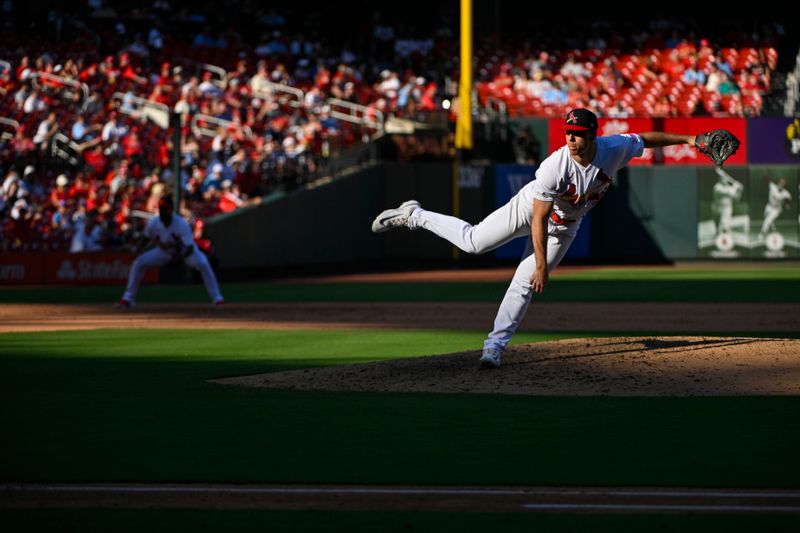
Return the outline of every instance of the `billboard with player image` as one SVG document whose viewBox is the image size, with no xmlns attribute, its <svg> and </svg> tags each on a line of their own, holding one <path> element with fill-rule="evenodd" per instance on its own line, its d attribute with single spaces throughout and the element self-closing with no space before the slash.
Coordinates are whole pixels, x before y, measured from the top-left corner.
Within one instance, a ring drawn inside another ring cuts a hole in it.
<svg viewBox="0 0 800 533">
<path fill-rule="evenodd" d="M 750 186 L 749 172 L 746 168 L 704 169 L 698 170 L 698 256 L 708 258 L 725 258 L 734 259 L 750 257 L 751 212 L 749 204 Z"/>
<path fill-rule="evenodd" d="M 750 208 L 752 257 L 773 259 L 792 258 L 800 257 L 800 227 L 798 203 L 798 175 L 800 171 L 796 166 L 751 166 Z"/>
<path fill-rule="evenodd" d="M 698 172 L 698 256 L 708 258 L 728 258 L 779 259 L 800 257 L 800 208 L 798 200 L 800 193 L 800 170 L 795 166 L 756 166 L 745 168 L 703 169 Z"/>
</svg>

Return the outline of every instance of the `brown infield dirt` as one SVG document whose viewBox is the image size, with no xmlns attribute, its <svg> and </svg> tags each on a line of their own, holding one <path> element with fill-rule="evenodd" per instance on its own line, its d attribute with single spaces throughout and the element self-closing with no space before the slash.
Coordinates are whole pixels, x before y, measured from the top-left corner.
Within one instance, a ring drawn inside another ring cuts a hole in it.
<svg viewBox="0 0 800 533">
<path fill-rule="evenodd" d="M 790 340 L 725 337 L 615 337 L 571 339 L 513 346 L 505 353 L 503 365 L 497 369 L 479 369 L 477 362 L 479 351 L 254 375 L 211 380 L 217 384 L 276 389 L 304 390 L 539 395 L 690 396 L 719 395 L 800 395 L 800 341 Z"/>
<path fill-rule="evenodd" d="M 250 376 L 228 377 L 213 382 L 227 385 L 304 390 L 514 394 L 519 395 L 789 395 L 800 394 L 800 343 L 797 339 L 691 336 L 691 332 L 778 332 L 800 330 L 800 307 L 795 304 L 719 303 L 537 303 L 531 306 L 520 331 L 562 332 L 579 331 L 664 332 L 658 337 L 647 334 L 613 338 L 587 338 L 512 345 L 506 353 L 501 369 L 479 370 L 477 363 L 480 345 L 468 352 Z M 405 329 L 488 330 L 496 309 L 496 303 L 233 303 L 219 309 L 205 304 L 145 304 L 123 312 L 100 304 L 7 304 L 0 307 L 0 332 L 69 330 L 101 328 L 292 329 Z"/>
<path fill-rule="evenodd" d="M 800 306 L 793 304 L 725 303 L 538 303 L 532 305 L 519 330 L 544 332 L 595 331 L 627 331 L 629 336 L 574 339 L 511 346 L 500 369 L 478 369 L 479 346 L 470 352 L 211 380 L 222 385 L 300 390 L 555 395 L 681 396 L 728 395 L 800 395 L 800 340 L 741 337 L 738 332 L 800 331 Z M 0 484 L 0 508 L 83 507 L 153 508 L 158 507 L 373 510 L 588 512 L 640 512 L 800 513 L 800 491 L 686 489 L 647 487 L 411 487 L 355 485 L 190 485 L 186 484 L 112 485 Z M 110 305 L 6 304 L 0 307 L 0 332 L 47 331 L 103 328 L 406 329 L 489 330 L 498 303 L 232 303 L 220 309 L 200 304 L 145 304 L 128 311 L 113 310 Z M 474 280 L 475 273 L 454 276 L 450 273 L 428 275 L 321 278 L 318 282 L 405 280 Z M 731 332 L 732 336 L 691 336 L 692 332 Z M 508 279 L 509 273 L 496 271 L 479 279 Z M 657 337 L 646 332 L 663 332 Z"/>
</svg>

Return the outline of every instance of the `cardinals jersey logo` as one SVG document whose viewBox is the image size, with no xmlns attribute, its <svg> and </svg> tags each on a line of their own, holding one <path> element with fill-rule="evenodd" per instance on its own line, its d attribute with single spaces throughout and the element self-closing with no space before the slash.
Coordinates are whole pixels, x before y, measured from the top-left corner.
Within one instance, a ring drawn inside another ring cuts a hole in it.
<svg viewBox="0 0 800 533">
<path fill-rule="evenodd" d="M 574 183 L 570 182 L 566 192 L 561 196 L 564 200 L 575 206 L 577 206 L 581 201 L 582 195 L 576 193 L 576 187 Z"/>
<path fill-rule="evenodd" d="M 597 173 L 596 178 L 600 183 L 598 187 L 592 186 L 591 188 L 586 194 L 586 201 L 590 203 L 596 203 L 604 196 L 611 184 L 612 178 L 607 175 L 601 170 Z"/>
<path fill-rule="evenodd" d="M 612 178 L 606 175 L 601 169 L 595 177 L 596 181 L 592 183 L 587 191 L 583 194 L 578 194 L 574 180 L 574 176 L 570 176 L 570 182 L 565 192 L 559 197 L 574 206 L 582 205 L 588 202 L 593 202 L 595 203 L 601 199 L 611 184 Z"/>
</svg>

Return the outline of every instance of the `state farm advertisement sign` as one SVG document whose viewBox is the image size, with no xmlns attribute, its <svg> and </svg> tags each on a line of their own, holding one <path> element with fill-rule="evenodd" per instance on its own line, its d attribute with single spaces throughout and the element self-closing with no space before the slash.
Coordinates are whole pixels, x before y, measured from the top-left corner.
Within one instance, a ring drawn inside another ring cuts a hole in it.
<svg viewBox="0 0 800 533">
<path fill-rule="evenodd" d="M 118 285 L 126 283 L 130 266 L 135 258 L 132 254 L 124 253 L 80 253 L 76 254 L 48 254 L 43 269 L 45 283 L 50 284 L 108 285 Z M 158 269 L 154 268 L 148 271 L 145 276 L 145 281 L 156 281 L 158 277 Z"/>
<path fill-rule="evenodd" d="M 0 283 L 7 284 L 97 285 L 124 285 L 135 256 L 129 253 L 120 253 L 103 252 L 74 254 L 60 253 L 29 253 L 7 254 L 0 258 Z M 144 278 L 145 283 L 158 282 L 158 268 L 152 268 L 147 271 Z"/>
<path fill-rule="evenodd" d="M 109 254 L 100 254 L 86 253 L 84 254 L 55 254 L 48 257 L 44 266 L 45 283 L 52 284 L 116 284 L 125 283 L 131 262 L 120 257 L 114 257 Z"/>
<path fill-rule="evenodd" d="M 4 253 L 0 255 L 0 285 L 39 284 L 43 282 L 41 254 L 35 253 Z"/>
</svg>

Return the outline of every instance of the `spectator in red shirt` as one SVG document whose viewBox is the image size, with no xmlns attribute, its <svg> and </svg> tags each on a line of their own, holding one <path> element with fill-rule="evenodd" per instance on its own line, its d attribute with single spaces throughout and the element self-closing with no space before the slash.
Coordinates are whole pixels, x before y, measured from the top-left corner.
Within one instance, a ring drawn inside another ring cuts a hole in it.
<svg viewBox="0 0 800 533">
<path fill-rule="evenodd" d="M 85 201 L 89 194 L 89 185 L 87 182 L 83 173 L 78 173 L 75 177 L 73 185 L 68 189 L 67 196 L 69 199 L 76 202 Z"/>
<path fill-rule="evenodd" d="M 433 111 L 437 109 L 435 98 L 437 87 L 435 82 L 430 82 L 426 87 L 422 95 L 419 106 L 419 109 L 425 111 Z"/>
<path fill-rule="evenodd" d="M 193 227 L 193 234 L 194 240 L 200 250 L 207 255 L 213 254 L 211 240 L 204 236 L 205 224 L 201 218 L 196 218 Z"/>
<path fill-rule="evenodd" d="M 16 73 L 16 79 L 22 82 L 29 78 L 33 71 L 30 65 L 30 61 L 28 56 L 23 56 L 20 61 L 19 65 L 17 66 Z"/>
<path fill-rule="evenodd" d="M 330 72 L 327 68 L 323 66 L 319 66 L 315 74 L 314 79 L 314 86 L 318 88 L 323 92 L 327 92 L 331 82 Z"/>
<path fill-rule="evenodd" d="M 239 194 L 238 186 L 234 185 L 231 180 L 224 180 L 222 183 L 222 190 L 219 198 L 218 209 L 223 213 L 227 213 L 233 211 L 239 207 L 244 203 Z"/>
<path fill-rule="evenodd" d="M 61 174 L 55 179 L 56 187 L 50 191 L 50 202 L 53 207 L 58 207 L 60 203 L 65 203 L 68 198 L 68 194 L 67 185 L 69 184 L 69 180 L 65 174 Z"/>
<path fill-rule="evenodd" d="M 94 209 L 101 213 L 105 213 L 111 210 L 109 191 L 105 185 L 99 184 L 95 181 L 90 184 L 86 204 L 88 210 Z"/>
<path fill-rule="evenodd" d="M 100 144 L 97 144 L 88 151 L 84 152 L 84 159 L 87 165 L 91 167 L 94 175 L 101 176 L 106 167 L 107 159 Z"/>
<path fill-rule="evenodd" d="M 26 131 L 24 126 L 20 126 L 17 130 L 11 144 L 16 156 L 16 159 L 27 159 L 30 153 L 35 150 L 35 146 L 31 138 L 27 137 L 25 133 Z"/>
<path fill-rule="evenodd" d="M 147 100 L 151 102 L 167 105 L 169 105 L 170 101 L 170 97 L 164 92 L 165 86 L 158 84 L 154 86 L 152 91 L 148 97 Z"/>
<path fill-rule="evenodd" d="M 495 76 L 494 81 L 495 84 L 498 88 L 511 87 L 514 85 L 514 77 L 511 71 L 512 65 L 509 63 L 505 63 L 500 66 L 499 73 Z"/>
<path fill-rule="evenodd" d="M 672 49 L 663 61 L 662 59 L 661 70 L 667 74 L 673 79 L 679 79 L 683 73 L 684 67 L 679 57 L 677 49 Z"/>
<path fill-rule="evenodd" d="M 120 74 L 120 70 L 114 66 L 114 57 L 109 55 L 102 62 L 97 65 L 97 74 L 105 78 L 108 83 L 112 85 L 116 83 Z"/>
<path fill-rule="evenodd" d="M 139 139 L 138 128 L 133 128 L 128 135 L 123 138 L 121 142 L 123 147 L 123 152 L 126 158 L 136 164 L 141 164 L 143 156 L 143 147 Z"/>
</svg>

